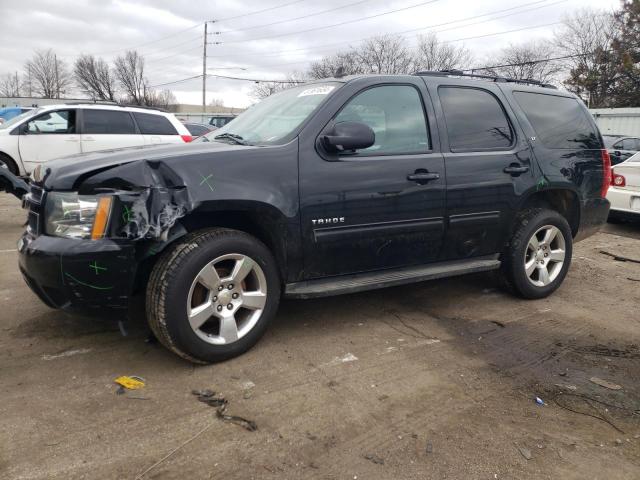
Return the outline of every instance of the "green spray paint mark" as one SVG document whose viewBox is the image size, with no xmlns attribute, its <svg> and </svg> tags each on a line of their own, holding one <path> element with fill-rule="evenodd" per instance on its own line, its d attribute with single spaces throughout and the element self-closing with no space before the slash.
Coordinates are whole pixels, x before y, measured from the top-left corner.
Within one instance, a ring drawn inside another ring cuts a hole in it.
<svg viewBox="0 0 640 480">
<path fill-rule="evenodd" d="M 100 271 L 107 271 L 107 269 L 108 268 L 99 266 L 96 261 L 92 261 L 94 262 L 89 265 L 92 270 L 93 268 L 96 275 L 99 275 Z"/>
<path fill-rule="evenodd" d="M 131 217 L 133 214 L 132 210 L 128 207 L 129 206 L 124 205 L 124 210 L 122 216 L 123 219 L 126 223 L 130 222 L 131 218 Z"/>
<path fill-rule="evenodd" d="M 547 182 L 545 178 L 543 177 L 538 181 L 536 185 L 536 189 L 539 190 L 543 189 L 547 184 Z"/>
<path fill-rule="evenodd" d="M 105 290 L 109 290 L 113 289 L 113 286 L 103 287 L 98 286 L 89 284 L 81 281 L 77 279 L 68 273 L 64 271 L 64 275 L 68 277 L 75 282 L 79 284 L 96 290 L 100 290 L 104 291 Z"/>
<path fill-rule="evenodd" d="M 200 185 L 206 184 L 212 192 L 214 190 L 212 185 L 209 182 L 209 178 L 210 180 L 213 176 L 213 174 L 211 174 L 206 177 L 204 175 L 200 174 L 201 178 L 203 179 L 200 183 Z"/>
</svg>

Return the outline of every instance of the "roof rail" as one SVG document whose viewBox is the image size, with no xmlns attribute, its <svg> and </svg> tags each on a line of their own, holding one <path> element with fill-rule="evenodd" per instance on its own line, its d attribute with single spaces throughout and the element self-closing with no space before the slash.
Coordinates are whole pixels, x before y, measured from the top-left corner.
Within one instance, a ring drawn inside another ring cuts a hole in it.
<svg viewBox="0 0 640 480">
<path fill-rule="evenodd" d="M 465 73 L 461 70 L 443 70 L 441 71 L 418 71 L 413 75 L 424 76 L 435 76 L 444 77 L 457 76 L 490 80 L 499 83 L 514 83 L 530 85 L 547 88 L 558 89 L 553 85 L 530 79 L 516 79 L 504 77 L 471 73 Z"/>
<path fill-rule="evenodd" d="M 85 101 L 63 102 L 60 104 L 67 105 L 93 105 L 97 104 L 100 105 L 118 105 L 118 103 L 114 101 L 102 100 L 87 100 Z"/>
<path fill-rule="evenodd" d="M 169 112 L 165 109 L 158 107 L 140 105 L 130 104 L 123 104 L 113 101 L 103 101 L 101 100 L 93 101 L 86 101 L 68 102 L 61 103 L 58 105 L 73 105 L 77 106 L 82 105 L 103 105 L 116 107 L 129 108 L 133 108 L 153 110 L 160 111 L 165 113 Z"/>
</svg>

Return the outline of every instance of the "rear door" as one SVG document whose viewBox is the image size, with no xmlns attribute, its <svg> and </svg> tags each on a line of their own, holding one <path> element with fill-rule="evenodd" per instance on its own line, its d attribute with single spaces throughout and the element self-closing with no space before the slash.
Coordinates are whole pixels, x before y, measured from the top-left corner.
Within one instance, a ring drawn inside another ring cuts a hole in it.
<svg viewBox="0 0 640 480">
<path fill-rule="evenodd" d="M 37 164 L 61 157 L 81 153 L 80 138 L 77 132 L 76 121 L 76 109 L 62 109 L 46 112 L 35 117 L 26 124 L 26 128 L 19 133 L 19 149 L 21 158 L 28 172 L 32 171 Z"/>
<path fill-rule="evenodd" d="M 442 253 L 445 171 L 437 137 L 433 128 L 435 117 L 424 85 L 416 78 L 390 78 L 383 85 L 368 78 L 351 82 L 340 89 L 331 100 L 331 106 L 316 120 L 320 126 L 303 130 L 300 141 L 300 196 L 305 279 L 435 262 Z M 369 148 L 328 158 L 317 145 L 318 138 L 334 124 L 342 121 L 356 121 L 369 125 L 376 134 L 375 144 Z M 319 94 L 316 89 L 310 89 L 307 94 Z"/>
<path fill-rule="evenodd" d="M 158 144 L 174 143 L 183 142 L 178 132 L 171 122 L 164 115 L 136 112 L 132 113 L 139 129 L 144 138 L 145 144 L 149 145 Z"/>
<path fill-rule="evenodd" d="M 441 79 L 429 78 L 428 84 L 432 97 L 438 99 L 436 108 L 447 176 L 447 205 L 446 214 L 448 225 L 444 243 L 446 259 L 453 259 L 480 256 L 500 252 L 508 229 L 514 217 L 521 193 L 534 184 L 533 159 L 529 145 L 519 132 L 515 118 L 505 101 L 502 91 L 495 84 L 479 81 L 477 87 L 445 77 Z"/>
<path fill-rule="evenodd" d="M 130 112 L 123 110 L 89 109 L 80 109 L 81 117 L 81 144 L 83 152 L 89 152 L 137 146 L 141 146 L 145 144 L 144 137 L 137 129 Z"/>
</svg>

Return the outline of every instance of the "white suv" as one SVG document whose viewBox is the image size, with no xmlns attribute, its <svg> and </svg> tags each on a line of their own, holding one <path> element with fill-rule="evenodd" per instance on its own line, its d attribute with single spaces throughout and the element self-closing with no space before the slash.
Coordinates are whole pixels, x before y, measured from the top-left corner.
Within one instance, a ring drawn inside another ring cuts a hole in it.
<svg viewBox="0 0 640 480">
<path fill-rule="evenodd" d="M 93 104 L 74 104 L 70 105 L 51 105 L 31 110 L 0 125 L 0 167 L 7 168 L 16 175 L 25 176 L 30 174 L 36 166 L 53 159 L 74 154 L 145 145 L 190 142 L 193 138 L 186 128 L 174 115 L 155 110 L 137 107 L 123 107 L 115 105 Z"/>
</svg>

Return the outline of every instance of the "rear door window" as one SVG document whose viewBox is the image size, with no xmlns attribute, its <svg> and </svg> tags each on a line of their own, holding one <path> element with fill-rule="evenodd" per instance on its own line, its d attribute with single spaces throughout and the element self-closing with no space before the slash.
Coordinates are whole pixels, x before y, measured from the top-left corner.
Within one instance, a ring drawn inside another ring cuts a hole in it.
<svg viewBox="0 0 640 480">
<path fill-rule="evenodd" d="M 123 134 L 132 135 L 137 134 L 135 125 L 130 113 L 125 111 L 95 110 L 88 110 L 83 110 L 83 133 L 88 134 Z"/>
<path fill-rule="evenodd" d="M 134 112 L 133 115 L 142 134 L 153 135 L 177 135 L 178 133 L 176 129 L 166 117 L 158 115 Z"/>
<path fill-rule="evenodd" d="M 451 152 L 499 150 L 508 149 L 513 144 L 514 136 L 513 131 L 502 106 L 494 95 L 484 89 L 445 86 L 439 88 L 439 96 L 444 114 Z"/>
<path fill-rule="evenodd" d="M 539 141 L 549 149 L 598 149 L 602 148 L 597 132 L 587 113 L 575 98 L 540 93 L 524 92 L 514 92 L 514 96 L 531 124 Z"/>
</svg>

